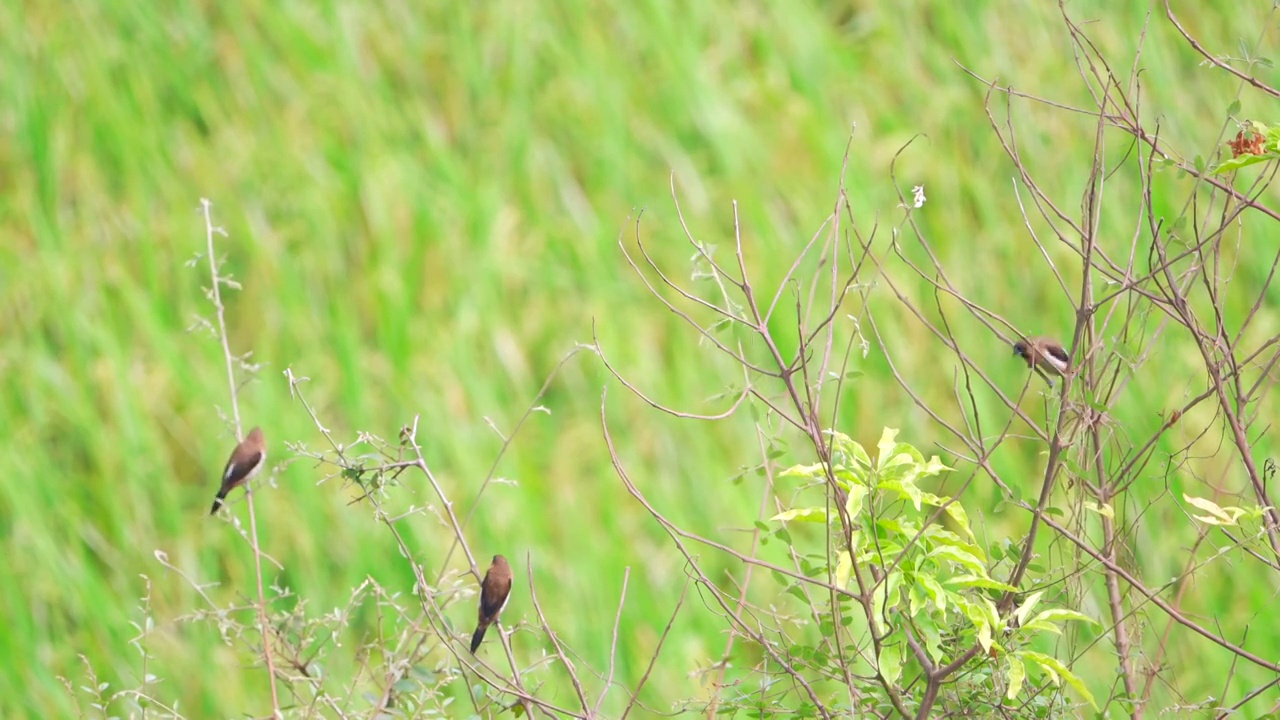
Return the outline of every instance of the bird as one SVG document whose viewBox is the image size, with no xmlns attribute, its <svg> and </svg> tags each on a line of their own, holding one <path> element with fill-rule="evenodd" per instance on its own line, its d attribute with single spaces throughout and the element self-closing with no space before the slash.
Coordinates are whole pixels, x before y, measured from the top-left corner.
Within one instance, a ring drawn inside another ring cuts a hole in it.
<svg viewBox="0 0 1280 720">
<path fill-rule="evenodd" d="M 266 445 L 262 430 L 255 426 L 244 440 L 239 443 L 229 457 L 221 477 L 221 485 L 212 506 L 210 515 L 215 514 L 224 503 L 226 496 L 235 488 L 245 484 L 259 472 L 266 462 Z"/>
<path fill-rule="evenodd" d="M 495 555 L 482 581 L 477 627 L 472 637 L 470 648 L 473 656 L 480 645 L 489 625 L 497 621 L 508 601 L 512 586 L 512 570 L 506 558 L 502 555 Z"/>
<path fill-rule="evenodd" d="M 1070 373 L 1070 356 L 1060 343 L 1051 339 L 1039 337 L 1022 340 L 1013 345 L 1014 354 L 1023 358 L 1028 367 L 1040 374 L 1052 387 L 1053 381 L 1044 372 L 1057 376 L 1062 376 Z"/>
</svg>

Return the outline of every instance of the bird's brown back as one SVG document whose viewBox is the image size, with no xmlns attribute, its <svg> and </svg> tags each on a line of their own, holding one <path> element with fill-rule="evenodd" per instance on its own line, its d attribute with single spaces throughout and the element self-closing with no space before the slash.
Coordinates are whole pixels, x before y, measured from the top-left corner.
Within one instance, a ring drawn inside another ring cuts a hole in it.
<svg viewBox="0 0 1280 720">
<path fill-rule="evenodd" d="M 482 588 L 479 612 L 479 620 L 483 623 L 492 622 L 501 611 L 511 591 L 513 579 L 511 568 L 505 557 L 499 555 L 494 557 L 492 564 L 487 571 L 481 584 Z"/>
</svg>

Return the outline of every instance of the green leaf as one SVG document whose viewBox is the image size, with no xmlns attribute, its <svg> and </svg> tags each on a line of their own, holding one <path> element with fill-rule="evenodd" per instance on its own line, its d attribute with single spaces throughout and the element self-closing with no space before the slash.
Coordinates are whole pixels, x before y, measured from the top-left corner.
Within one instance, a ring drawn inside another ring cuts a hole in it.
<svg viewBox="0 0 1280 720">
<path fill-rule="evenodd" d="M 1247 513 L 1243 508 L 1229 506 L 1224 508 L 1207 499 L 1189 496 L 1184 494 L 1183 499 L 1188 503 L 1210 514 L 1206 516 L 1195 515 L 1191 517 L 1201 522 L 1212 525 L 1223 525 L 1230 526 L 1235 525 L 1241 516 Z"/>
<path fill-rule="evenodd" d="M 852 559 L 850 552 L 846 550 L 840 552 L 836 567 L 835 578 L 837 587 L 842 588 L 846 588 L 851 578 L 853 566 Z"/>
<path fill-rule="evenodd" d="M 954 546 L 940 546 L 930 552 L 929 557 L 952 561 L 963 566 L 976 575 L 984 577 L 988 575 L 984 564 L 980 558 L 965 550 Z"/>
<path fill-rule="evenodd" d="M 901 497 L 910 500 L 915 510 L 920 511 L 923 498 L 921 490 L 911 483 L 906 483 L 896 480 L 890 480 L 890 481 L 878 483 L 877 488 L 881 490 L 885 490 L 897 492 Z"/>
<path fill-rule="evenodd" d="M 1006 583 L 1001 582 L 985 577 L 973 575 L 963 575 L 954 577 L 945 581 L 947 585 L 951 585 L 963 587 L 978 587 L 1009 592 L 1016 592 L 1017 588 Z"/>
<path fill-rule="evenodd" d="M 1028 632 L 1039 631 L 1049 632 L 1057 635 L 1061 635 L 1061 629 L 1055 624 L 1034 620 L 1022 625 L 1022 629 Z"/>
<path fill-rule="evenodd" d="M 882 646 L 878 662 L 878 670 L 888 685 L 894 686 L 902 675 L 902 660 L 900 646 L 895 644 L 887 645 Z"/>
<path fill-rule="evenodd" d="M 908 519 L 902 518 L 885 517 L 877 520 L 876 526 L 886 531 L 889 535 L 908 539 L 915 536 L 918 532 L 919 528 L 915 523 Z"/>
<path fill-rule="evenodd" d="M 1033 651 L 1022 651 L 1018 654 L 1035 663 L 1048 672 L 1056 685 L 1059 676 L 1088 702 L 1096 712 L 1098 708 L 1092 695 L 1082 681 L 1077 677 L 1063 664 L 1054 657 Z"/>
<path fill-rule="evenodd" d="M 918 581 L 926 593 L 936 606 L 940 612 L 944 623 L 946 619 L 947 601 L 948 593 L 934 577 L 929 575 L 917 575 Z"/>
<path fill-rule="evenodd" d="M 1269 150 L 1274 151 L 1280 149 L 1280 126 L 1274 127 L 1269 127 L 1257 121 L 1250 121 L 1250 125 L 1255 132 L 1264 136 L 1264 147 Z"/>
<path fill-rule="evenodd" d="M 885 427 L 882 432 L 882 436 L 877 445 L 878 457 L 878 461 L 877 470 L 883 469 L 893 457 L 892 452 L 896 445 L 895 439 L 899 431 L 898 429 Z"/>
<path fill-rule="evenodd" d="M 896 607 L 901 599 L 901 595 L 898 591 L 902 581 L 902 572 L 895 571 L 886 576 L 883 581 L 875 586 L 872 593 L 872 606 L 878 617 L 887 619 L 889 611 Z"/>
<path fill-rule="evenodd" d="M 928 598 L 923 591 L 919 583 L 912 583 L 908 590 L 908 608 L 910 617 L 914 618 L 919 615 L 920 610 L 928 604 Z"/>
<path fill-rule="evenodd" d="M 951 471 L 955 469 L 943 464 L 937 455 L 933 455 L 924 465 L 920 471 L 922 476 L 933 476 L 945 471 Z"/>
<path fill-rule="evenodd" d="M 794 508 L 781 512 L 770 518 L 770 521 L 778 521 L 782 522 L 795 521 L 823 523 L 827 522 L 828 518 L 826 508 L 816 507 L 810 507 L 808 508 Z"/>
<path fill-rule="evenodd" d="M 1044 592 L 1042 591 L 1037 591 L 1028 596 L 1018 607 L 1013 614 L 1019 626 L 1025 626 L 1030 613 L 1038 603 Z"/>
<path fill-rule="evenodd" d="M 932 660 L 936 663 L 941 662 L 944 656 L 944 651 L 942 647 L 942 639 L 939 630 L 930 622 L 925 621 L 919 624 L 918 629 L 923 637 L 925 646 L 928 653 Z"/>
<path fill-rule="evenodd" d="M 861 471 L 860 479 L 866 483 L 866 478 L 865 473 L 869 472 L 873 466 L 870 456 L 862 445 L 850 440 L 849 444 L 843 451 L 855 465 L 854 471 Z"/>
<path fill-rule="evenodd" d="M 935 662 L 941 662 L 946 655 L 946 652 L 942 650 L 942 636 L 936 627 L 929 620 L 928 616 L 923 616 L 916 628 L 920 631 L 920 635 L 924 640 L 924 650 L 929 653 L 929 657 Z"/>
<path fill-rule="evenodd" d="M 810 465 L 796 465 L 786 469 L 778 473 L 778 477 L 798 477 L 811 480 L 819 480 L 825 477 L 825 471 L 821 464 L 812 464 Z"/>
<path fill-rule="evenodd" d="M 1041 612 L 1031 619 L 1031 623 L 1041 622 L 1072 621 L 1084 622 L 1096 626 L 1101 625 L 1096 620 L 1076 611 L 1063 608 L 1053 608 Z"/>
<path fill-rule="evenodd" d="M 891 559 L 897 556 L 903 550 L 899 544 L 885 540 L 875 543 L 867 543 L 867 547 L 860 552 L 855 558 L 855 563 L 875 562 L 885 564 Z"/>
<path fill-rule="evenodd" d="M 981 606 L 975 603 L 966 603 L 964 607 L 965 613 L 974 625 L 977 631 L 978 641 L 984 652 L 989 652 L 993 641 L 992 624 Z"/>
<path fill-rule="evenodd" d="M 946 506 L 945 511 L 952 519 L 965 533 L 971 539 L 977 540 L 971 529 L 967 514 L 963 506 L 958 502 L 954 502 Z"/>
<path fill-rule="evenodd" d="M 1026 674 L 1025 665 L 1017 658 L 1011 655 L 1007 657 L 1008 663 L 1008 669 L 1007 678 L 1008 688 L 1006 694 L 1006 698 L 1011 701 L 1015 699 L 1022 687 Z"/>
<path fill-rule="evenodd" d="M 1100 504 L 1090 501 L 1085 501 L 1084 505 L 1085 508 L 1102 516 L 1107 518 L 1114 519 L 1115 516 L 1114 511 L 1110 504 Z"/>
<path fill-rule="evenodd" d="M 1238 170 L 1244 167 L 1268 161 L 1276 157 L 1271 154 L 1258 155 L 1250 154 L 1245 154 L 1227 160 L 1215 167 L 1212 174 L 1219 175 Z"/>
<path fill-rule="evenodd" d="M 925 546 L 930 550 L 938 546 L 945 545 L 957 547 L 977 557 L 982 558 L 983 554 L 982 548 L 975 544 L 966 541 L 940 525 L 930 524 L 923 529 L 922 537 L 926 540 Z"/>
<path fill-rule="evenodd" d="M 954 533 L 948 530 L 942 524 L 930 524 L 923 528 L 922 536 L 925 541 L 939 544 L 960 546 L 963 547 L 969 544 L 962 540 Z"/>
<path fill-rule="evenodd" d="M 854 484 L 846 488 L 847 496 L 845 508 L 850 520 L 856 521 L 863 509 L 864 505 L 864 501 L 870 490 L 864 484 Z"/>
<path fill-rule="evenodd" d="M 1241 101 L 1237 98 L 1229 105 L 1227 111 L 1227 115 L 1232 116 L 1237 115 L 1241 108 Z"/>
</svg>

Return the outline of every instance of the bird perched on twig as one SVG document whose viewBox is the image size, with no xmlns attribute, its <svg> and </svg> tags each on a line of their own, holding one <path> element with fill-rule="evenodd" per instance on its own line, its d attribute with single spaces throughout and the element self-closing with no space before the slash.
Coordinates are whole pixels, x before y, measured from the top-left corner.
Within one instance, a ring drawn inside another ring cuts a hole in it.
<svg viewBox="0 0 1280 720">
<path fill-rule="evenodd" d="M 501 555 L 495 555 L 482 581 L 478 619 L 478 625 L 472 637 L 470 649 L 474 655 L 481 643 L 489 625 L 497 621 L 499 616 L 507 604 L 512 586 L 512 570 L 506 558 Z"/>
<path fill-rule="evenodd" d="M 245 439 L 238 444 L 228 460 L 221 478 L 221 485 L 209 514 L 214 515 L 223 504 L 226 497 L 231 490 L 245 484 L 259 472 L 266 462 L 266 448 L 264 436 L 259 427 L 254 427 Z"/>
<path fill-rule="evenodd" d="M 1070 356 L 1060 343 L 1051 339 L 1041 337 L 1025 339 L 1014 344 L 1014 354 L 1023 358 L 1028 367 L 1040 374 L 1052 388 L 1053 382 L 1049 375 L 1062 376 L 1070 373 Z"/>
</svg>

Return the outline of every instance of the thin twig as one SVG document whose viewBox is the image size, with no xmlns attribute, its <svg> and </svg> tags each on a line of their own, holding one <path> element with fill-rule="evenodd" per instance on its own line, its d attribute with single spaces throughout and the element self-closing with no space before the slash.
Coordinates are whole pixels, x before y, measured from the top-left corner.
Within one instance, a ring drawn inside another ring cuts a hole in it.
<svg viewBox="0 0 1280 720">
<path fill-rule="evenodd" d="M 201 202 L 206 230 L 206 247 L 211 276 L 210 298 L 215 307 L 219 333 L 228 379 L 232 412 L 237 443 L 243 439 L 238 402 L 238 386 L 235 379 L 233 356 L 230 349 L 224 309 L 220 294 L 220 285 L 227 280 L 220 276 L 214 241 L 215 234 L 227 235 L 222 229 L 214 226 L 211 215 L 211 201 L 202 198 Z M 257 598 L 256 608 L 264 660 L 269 676 L 269 684 L 272 700 L 272 713 L 274 718 L 282 718 L 281 713 L 274 665 L 269 637 L 262 567 L 262 555 L 258 538 L 252 490 L 247 483 L 245 487 L 250 525 L 251 545 L 254 557 Z"/>
</svg>

